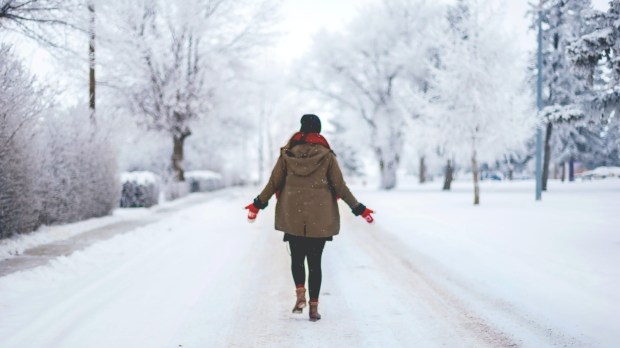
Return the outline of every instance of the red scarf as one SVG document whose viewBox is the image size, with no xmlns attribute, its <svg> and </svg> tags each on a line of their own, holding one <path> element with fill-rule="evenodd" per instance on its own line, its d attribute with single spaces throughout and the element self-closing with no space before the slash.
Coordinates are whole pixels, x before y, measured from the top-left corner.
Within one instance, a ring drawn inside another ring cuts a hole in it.
<svg viewBox="0 0 620 348">
<path fill-rule="evenodd" d="M 315 144 L 319 144 L 327 148 L 327 149 L 331 149 L 327 141 L 323 136 L 318 133 L 308 133 L 296 132 L 292 137 L 290 142 L 301 142 Z"/>
</svg>

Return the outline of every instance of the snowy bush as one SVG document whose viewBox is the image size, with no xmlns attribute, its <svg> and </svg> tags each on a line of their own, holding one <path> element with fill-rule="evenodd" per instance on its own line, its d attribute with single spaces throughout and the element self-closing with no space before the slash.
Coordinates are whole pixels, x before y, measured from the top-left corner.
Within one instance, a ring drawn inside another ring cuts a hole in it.
<svg viewBox="0 0 620 348">
<path fill-rule="evenodd" d="M 224 187 L 223 180 L 221 174 L 210 171 L 189 171 L 185 173 L 186 180 L 189 184 L 190 192 L 202 192 L 213 191 Z"/>
<path fill-rule="evenodd" d="M 32 144 L 32 126 L 36 123 L 36 118 L 43 107 L 43 91 L 36 88 L 34 80 L 16 59 L 9 46 L 1 44 L 0 49 L 0 238 L 6 237 L 16 233 L 26 232 L 35 229 L 38 223 L 37 213 L 39 208 L 35 190 L 38 174 Z"/>
<path fill-rule="evenodd" d="M 154 173 L 145 171 L 139 172 L 126 172 L 121 174 L 122 190 L 120 205 L 122 207 L 150 207 L 157 204 L 159 200 L 160 184 L 160 180 Z"/>
<path fill-rule="evenodd" d="M 7 46 L 0 46 L 0 238 L 34 230 L 38 225 L 70 222 L 109 214 L 117 204 L 120 189 L 116 175 L 116 153 L 104 129 L 90 122 L 88 111 L 75 109 L 63 112 L 48 105 L 51 98 L 46 97 L 42 89 L 37 88 L 35 81 L 16 60 Z"/>
<path fill-rule="evenodd" d="M 185 181 L 180 182 L 173 180 L 167 180 L 164 186 L 164 193 L 165 199 L 169 201 L 178 199 L 187 196 L 190 192 L 189 182 Z"/>
<path fill-rule="evenodd" d="M 64 223 L 108 215 L 117 206 L 120 192 L 117 170 L 116 151 L 103 128 L 97 127 L 90 121 L 87 109 L 72 109 L 46 118 L 39 123 L 41 130 L 37 137 L 41 171 L 38 188 L 39 198 L 42 204 L 40 222 L 44 224 Z"/>
<path fill-rule="evenodd" d="M 609 167 L 601 166 L 603 167 L 598 167 L 592 170 L 586 171 L 582 173 L 577 175 L 579 177 L 583 180 L 599 179 L 614 178 L 620 178 L 620 167 Z"/>
</svg>

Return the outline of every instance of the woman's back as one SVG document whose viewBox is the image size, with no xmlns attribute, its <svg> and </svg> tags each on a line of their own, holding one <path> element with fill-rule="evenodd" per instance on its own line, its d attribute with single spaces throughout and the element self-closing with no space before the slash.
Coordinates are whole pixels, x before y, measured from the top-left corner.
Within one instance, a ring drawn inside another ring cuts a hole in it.
<svg viewBox="0 0 620 348">
<path fill-rule="evenodd" d="M 334 153 L 328 148 L 320 144 L 312 143 L 303 143 L 287 148 L 282 148 L 280 157 L 270 177 L 270 183 L 259 196 L 260 201 L 271 196 L 272 190 L 279 191 L 279 197 L 276 207 L 276 214 L 275 225 L 276 229 L 292 235 L 320 238 L 333 236 L 339 233 L 340 225 L 340 217 L 337 204 L 336 197 L 341 197 L 351 208 L 359 204 L 347 187 L 343 178 Z"/>
</svg>

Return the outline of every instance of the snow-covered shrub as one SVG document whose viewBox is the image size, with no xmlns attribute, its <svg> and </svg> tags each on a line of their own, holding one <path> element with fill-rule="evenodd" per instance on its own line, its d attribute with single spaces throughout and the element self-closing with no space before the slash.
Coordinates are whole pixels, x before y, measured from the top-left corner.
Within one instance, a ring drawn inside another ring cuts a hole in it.
<svg viewBox="0 0 620 348">
<path fill-rule="evenodd" d="M 40 222 L 46 224 L 71 222 L 110 214 L 118 204 L 120 189 L 118 181 L 116 151 L 104 127 L 94 125 L 90 120 L 88 110 L 80 109 L 73 109 L 65 112 L 59 112 L 39 122 L 41 130 L 38 134 L 41 174 L 38 187 L 38 196 L 42 203 Z"/>
<path fill-rule="evenodd" d="M 32 129 L 38 114 L 43 107 L 43 91 L 38 89 L 35 85 L 35 81 L 17 60 L 8 45 L 0 45 L 0 238 L 6 237 L 16 233 L 20 233 L 30 231 L 37 227 L 38 219 L 38 202 L 35 191 L 35 185 L 38 176 L 31 138 L 33 134 Z"/>
<path fill-rule="evenodd" d="M 179 182 L 172 180 L 168 180 L 165 185 L 164 189 L 164 193 L 165 199 L 169 201 L 178 199 L 186 196 L 190 193 L 190 189 L 188 181 Z"/>
<path fill-rule="evenodd" d="M 189 185 L 190 192 L 201 192 L 212 191 L 220 189 L 224 187 L 223 180 L 221 174 L 210 171 L 189 171 L 185 173 L 185 178 Z"/>
<path fill-rule="evenodd" d="M 122 190 L 120 205 L 122 207 L 149 207 L 158 204 L 160 188 L 159 190 L 160 180 L 153 172 L 141 171 L 139 172 L 126 172 L 121 174 Z"/>
<path fill-rule="evenodd" d="M 592 170 L 586 171 L 577 175 L 579 177 L 583 180 L 602 179 L 613 178 L 611 179 L 620 178 L 620 167 L 610 167 L 602 166 L 596 168 Z"/>
<path fill-rule="evenodd" d="M 90 120 L 88 110 L 77 110 L 61 111 L 49 105 L 51 100 L 29 75 L 11 52 L 7 45 L 0 47 L 0 238 L 13 234 L 32 231 L 40 224 L 46 224 L 70 222 L 109 214 L 117 204 L 120 191 L 117 176 L 116 152 L 104 128 L 95 126 Z"/>
</svg>

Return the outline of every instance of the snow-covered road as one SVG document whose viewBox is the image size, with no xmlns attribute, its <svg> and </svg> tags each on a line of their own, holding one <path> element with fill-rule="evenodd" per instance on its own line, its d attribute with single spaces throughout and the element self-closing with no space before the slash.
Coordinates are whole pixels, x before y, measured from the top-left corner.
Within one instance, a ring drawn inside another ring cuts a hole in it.
<svg viewBox="0 0 620 348">
<path fill-rule="evenodd" d="M 484 187 L 482 207 L 471 207 L 469 187 L 457 185 L 451 194 L 416 188 L 387 193 L 358 189 L 358 198 L 378 211 L 376 224 L 370 226 L 343 210 L 342 233 L 326 246 L 320 309 L 323 319 L 311 324 L 306 315 L 290 314 L 295 296 L 289 269 L 288 252 L 279 232 L 273 232 L 273 205 L 260 215 L 256 224 L 247 225 L 242 208 L 256 190 L 234 189 L 207 203 L 185 209 L 161 221 L 109 239 L 39 267 L 0 278 L 0 347 L 345 347 L 500 347 L 593 346 L 610 347 L 620 345 L 619 315 L 620 255 L 619 210 L 620 182 L 606 183 L 581 183 L 559 188 L 542 203 L 533 203 L 533 194 L 524 182 Z"/>
</svg>

